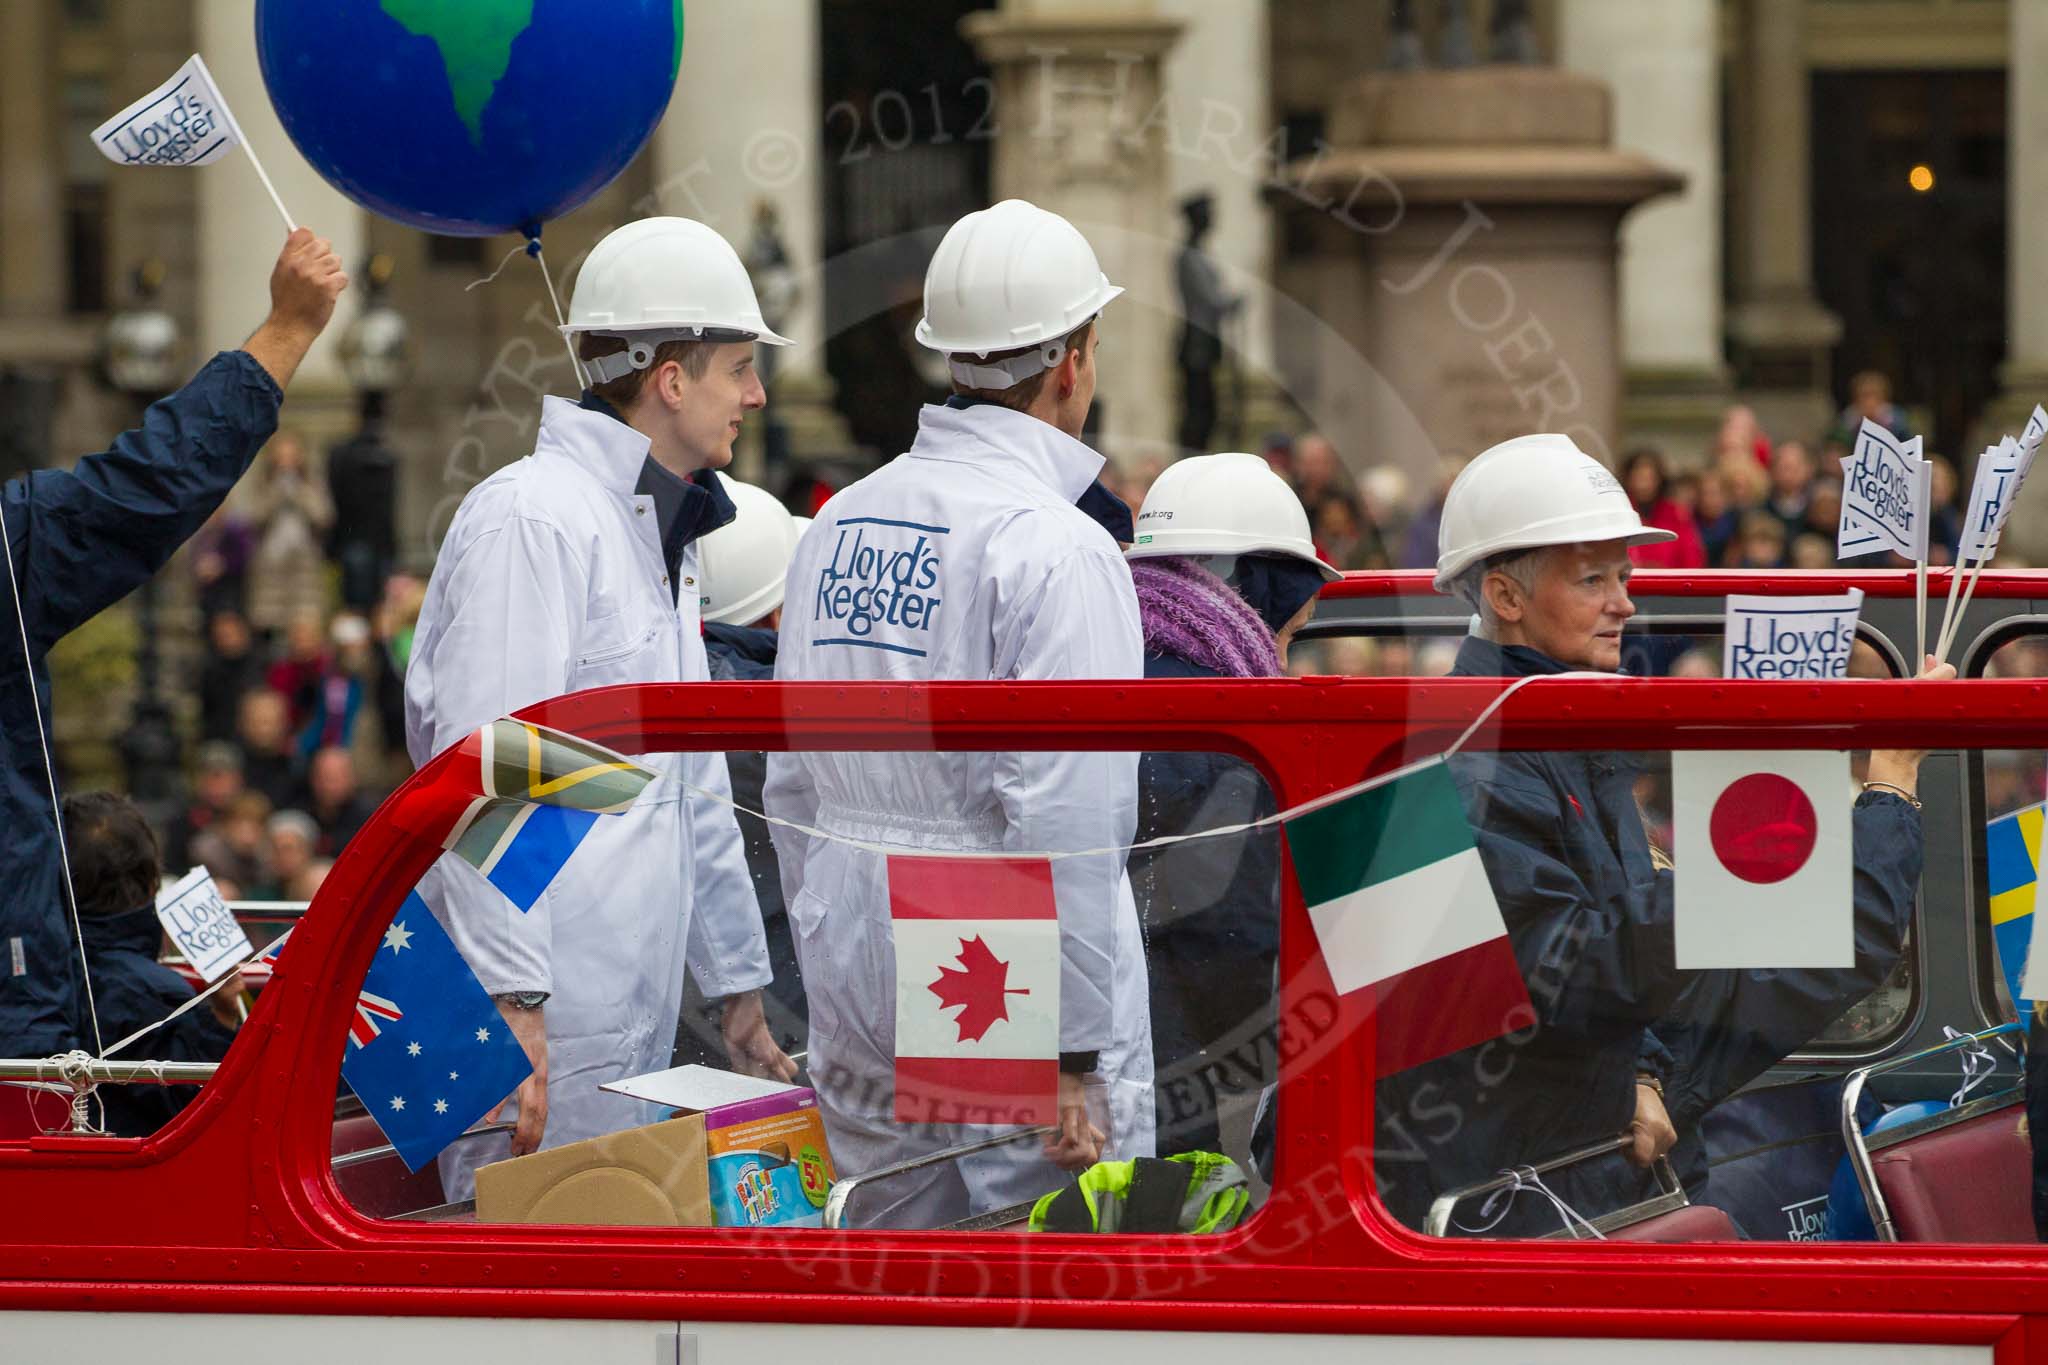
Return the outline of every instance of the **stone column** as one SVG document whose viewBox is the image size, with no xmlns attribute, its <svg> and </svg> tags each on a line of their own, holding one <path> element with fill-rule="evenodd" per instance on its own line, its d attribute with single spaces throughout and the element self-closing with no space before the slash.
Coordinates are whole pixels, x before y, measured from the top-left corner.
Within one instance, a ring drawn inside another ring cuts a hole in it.
<svg viewBox="0 0 2048 1365">
<path fill-rule="evenodd" d="M 0 244 L 0 313 L 20 317 L 53 318 L 65 308 L 66 261 L 62 214 L 62 170 L 65 160 L 56 88 L 56 0 L 17 0 L 0 8 Z"/>
<path fill-rule="evenodd" d="M 1740 33 L 1735 69 L 1742 83 L 1734 93 L 1746 111 L 1741 164 L 1740 300 L 1729 321 L 1746 388 L 1781 391 L 1786 400 L 1778 404 L 1786 417 L 1799 416 L 1804 426 L 1819 426 L 1829 413 L 1829 353 L 1841 334 L 1841 323 L 1813 293 L 1810 220 L 1811 165 L 1808 71 L 1804 56 L 1805 0 L 1749 0 L 1739 13 Z"/>
<path fill-rule="evenodd" d="M 1651 4 L 1615 4 L 1608 0 L 1560 0 L 1558 64 L 1602 79 L 1613 93 L 1615 143 L 1643 153 L 1686 176 L 1682 193 L 1640 207 L 1620 229 L 1624 440 L 1653 440 L 1674 454 L 1704 450 L 1728 396 L 1728 373 L 1722 357 L 1721 122 L 1716 0 L 1660 0 Z"/>
<path fill-rule="evenodd" d="M 995 74 L 1000 126 L 993 161 L 993 198 L 1022 197 L 1070 219 L 1090 241 L 1110 279 L 1127 291 L 1105 313 L 1098 391 L 1101 450 L 1120 461 L 1172 453 L 1175 424 L 1173 346 L 1179 313 L 1172 268 L 1178 240 L 1169 193 L 1165 126 L 1172 112 L 1162 101 L 1162 61 L 1184 27 L 1180 19 L 1156 12 L 1149 0 L 1005 0 L 999 9 L 972 13 L 963 20 L 963 31 Z"/>
<path fill-rule="evenodd" d="M 2048 57 L 2048 5 L 2021 2 L 2010 6 L 2010 61 L 2008 69 L 2007 348 L 2000 374 L 2002 393 L 1985 412 L 1978 442 L 2021 431 L 2035 403 L 2048 403 L 2048 241 L 2042 241 L 2039 225 L 2048 203 L 2048 91 L 2026 76 Z M 2034 485 L 2012 518 L 2005 542 L 2038 564 L 2048 552 L 2048 485 Z"/>
<path fill-rule="evenodd" d="M 198 176 L 199 296 L 194 354 L 199 358 L 239 345 L 267 314 L 269 270 L 287 231 L 245 154 L 237 153 L 212 166 L 170 173 Z M 295 221 L 329 239 L 350 273 L 360 272 L 365 244 L 364 211 L 326 184 L 290 141 L 272 107 L 259 69 L 251 7 L 243 0 L 198 0 L 194 17 L 195 40 L 237 120 Z M 339 360 L 339 338 L 355 308 L 353 287 L 295 377 L 285 422 L 306 434 L 316 450 L 354 428 L 353 404 Z"/>
<path fill-rule="evenodd" d="M 1273 111 L 1268 0 L 1161 0 L 1160 9 L 1188 25 L 1163 63 L 1164 95 L 1172 115 L 1167 134 L 1168 195 L 1173 206 L 1189 195 L 1205 190 L 1214 196 L 1215 225 L 1204 247 L 1246 302 L 1225 339 L 1234 354 L 1218 374 L 1220 416 L 1212 446 L 1253 445 L 1265 431 L 1292 423 L 1291 408 L 1275 377 L 1273 323 L 1274 213 L 1263 192 L 1275 169 L 1272 160 Z M 1177 235 L 1183 226 L 1175 216 L 1170 229 Z"/>
<path fill-rule="evenodd" d="M 775 352 L 771 407 L 795 457 L 842 454 L 851 442 L 833 404 L 834 386 L 825 369 L 820 45 L 818 0 L 751 0 L 747 3 L 691 6 L 677 88 L 651 143 L 653 188 L 649 211 L 698 219 L 718 230 L 744 257 L 758 206 L 772 205 L 798 284 L 794 306 L 779 329 L 798 344 Z M 762 477 L 758 423 L 751 423 L 735 469 L 740 478 Z M 761 53 L 773 53 L 775 80 L 761 78 Z"/>
<path fill-rule="evenodd" d="M 1533 432 L 1563 432 L 1611 463 L 1620 451 L 1621 344 L 1618 299 L 1618 230 L 1635 205 L 1683 189 L 1683 176 L 1639 154 L 1613 148 L 1609 93 L 1598 79 L 1552 67 L 1496 65 L 1463 69 L 1373 73 L 1351 83 L 1332 106 L 1327 146 L 1293 164 L 1272 198 L 1301 234 L 1308 260 L 1279 324 L 1311 339 L 1303 383 L 1311 418 L 1339 447 L 1405 470 L 1417 488 L 1431 486 L 1444 456 L 1469 457 L 1502 440 Z"/>
</svg>

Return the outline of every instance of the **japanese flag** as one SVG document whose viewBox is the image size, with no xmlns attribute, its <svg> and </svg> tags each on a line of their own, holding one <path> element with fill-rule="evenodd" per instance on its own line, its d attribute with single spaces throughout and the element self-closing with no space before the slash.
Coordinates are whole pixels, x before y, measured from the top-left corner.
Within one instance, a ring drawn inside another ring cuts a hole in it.
<svg viewBox="0 0 2048 1365">
<path fill-rule="evenodd" d="M 901 1123 L 938 1122 L 1003 1126 L 1053 1123 L 1057 1116 L 1060 950 L 1051 863 L 1043 858 L 894 855 L 887 860 L 896 963 L 896 1058 L 894 1118 Z"/>
<path fill-rule="evenodd" d="M 1852 832 L 1852 786 L 1846 754 L 1838 751 L 1746 752 L 1675 752 L 1672 767 L 1673 787 L 1676 966 L 1682 970 L 1722 968 L 1846 968 L 1854 965 Z"/>
</svg>

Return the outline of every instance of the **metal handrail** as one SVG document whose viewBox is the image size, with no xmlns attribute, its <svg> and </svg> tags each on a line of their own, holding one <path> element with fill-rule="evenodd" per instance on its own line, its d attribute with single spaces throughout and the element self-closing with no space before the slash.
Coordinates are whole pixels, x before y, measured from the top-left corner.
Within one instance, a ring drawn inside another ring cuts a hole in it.
<svg viewBox="0 0 2048 1365">
<path fill-rule="evenodd" d="M 329 1167 L 336 1172 L 396 1155 L 396 1146 L 387 1143 L 333 1156 Z M 466 1130 L 451 1141 L 458 1141 L 477 1136 L 512 1131 L 517 1125 L 509 1120 L 481 1124 Z"/>
<path fill-rule="evenodd" d="M 1054 1133 L 1057 1129 L 1049 1124 L 1011 1132 L 927 1154 L 834 1181 L 829 1190 L 822 1218 L 822 1225 L 830 1230 L 843 1227 L 844 1210 L 851 1196 L 861 1187 L 911 1171 L 951 1161 L 983 1151 Z"/>
<path fill-rule="evenodd" d="M 1536 1163 L 1504 1171 L 1490 1178 L 1446 1192 L 1434 1199 L 1426 1216 L 1423 1231 L 1431 1237 L 1447 1237 L 1454 1208 L 1468 1199 L 1508 1188 L 1528 1176 L 1540 1176 L 1559 1169 L 1626 1150 L 1635 1142 L 1633 1134 L 1625 1134 Z M 1655 1197 L 1584 1221 L 1601 1233 L 1690 1205 L 1682 1184 L 1666 1158 L 1659 1155 L 1651 1168 L 1664 1192 Z M 1577 1232 L 1568 1228 L 1550 1236 L 1579 1238 Z"/>
<path fill-rule="evenodd" d="M 1866 1083 L 1873 1076 L 1896 1070 L 1926 1059 L 1995 1038 L 2024 1033 L 2025 1024 L 2015 1021 L 1975 1033 L 1963 1034 L 1918 1051 L 1857 1069 L 1849 1074 L 1843 1085 L 1841 1127 L 1846 1149 L 1879 1241 L 1895 1242 L 1900 1240 L 1887 1203 L 1877 1184 L 1871 1153 L 1926 1131 L 1920 1124 L 1910 1124 L 1870 1141 L 1865 1138 L 1855 1117 Z M 1945 1126 L 2005 1105 L 2021 1092 L 2019 1086 L 1987 1096 L 1927 1120 L 1930 1127 Z"/>
<path fill-rule="evenodd" d="M 116 1061 L 93 1059 L 71 1060 L 52 1058 L 0 1058 L 0 1082 L 29 1082 L 71 1088 L 75 1078 L 94 1084 L 202 1084 L 212 1079 L 221 1064 L 192 1062 Z"/>
</svg>

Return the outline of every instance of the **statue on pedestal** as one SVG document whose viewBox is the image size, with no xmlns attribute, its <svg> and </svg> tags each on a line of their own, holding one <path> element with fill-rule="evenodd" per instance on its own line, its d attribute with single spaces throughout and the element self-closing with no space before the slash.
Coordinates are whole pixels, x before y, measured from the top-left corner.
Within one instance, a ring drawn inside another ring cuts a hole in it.
<svg viewBox="0 0 2048 1365">
<path fill-rule="evenodd" d="M 1192 452 L 1205 452 L 1217 422 L 1215 373 L 1223 358 L 1222 330 L 1227 320 L 1242 308 L 1243 298 L 1227 293 L 1216 265 L 1200 247 L 1213 225 L 1213 197 L 1205 190 L 1186 197 L 1180 205 L 1188 233 L 1177 258 L 1176 273 L 1183 322 L 1176 356 L 1183 380 L 1183 409 L 1177 437 L 1182 450 Z"/>
</svg>

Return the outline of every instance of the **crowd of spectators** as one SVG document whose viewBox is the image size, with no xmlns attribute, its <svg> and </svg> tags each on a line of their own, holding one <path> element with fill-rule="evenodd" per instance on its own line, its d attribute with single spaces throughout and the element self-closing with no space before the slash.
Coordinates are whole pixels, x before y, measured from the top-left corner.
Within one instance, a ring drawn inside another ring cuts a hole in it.
<svg viewBox="0 0 2048 1365">
<path fill-rule="evenodd" d="M 403 744 L 402 678 L 425 583 L 410 573 L 387 574 L 370 602 L 343 602 L 333 499 L 296 433 L 282 432 L 269 444 L 240 492 L 199 532 L 190 555 L 205 644 L 189 684 L 197 703 L 197 731 L 186 802 L 159 834 L 170 873 L 204 864 L 230 900 L 310 900 L 343 846 L 364 824 L 382 796 L 409 771 Z"/>
<path fill-rule="evenodd" d="M 378 799 L 408 773 L 402 734 L 402 676 L 425 583 L 409 572 L 384 574 L 375 600 L 342 602 L 344 537 L 337 533 L 337 497 L 310 463 L 303 440 L 288 431 L 275 437 L 240 494 L 199 534 L 191 557 L 206 628 L 204 656 L 193 680 L 199 723 L 188 805 L 162 836 L 170 869 L 204 862 L 233 896 L 306 900 Z M 1831 427 L 1820 433 L 1769 433 L 1748 406 L 1728 408 L 1708 449 L 1677 460 L 1650 446 L 1627 450 L 1615 471 L 1646 522 L 1676 532 L 1676 540 L 1636 551 L 1640 565 L 1665 568 L 1825 569 L 1834 567 L 1842 463 L 1859 422 L 1870 418 L 1902 437 L 1912 433 L 1882 374 L 1866 373 L 1851 381 L 1850 400 Z M 1321 433 L 1271 433 L 1258 451 L 1300 495 L 1320 554 L 1342 570 L 1419 569 L 1435 565 L 1439 509 L 1460 464 L 1448 459 L 1424 480 L 1399 467 L 1347 458 Z M 1291 665 L 1294 672 L 1430 676 L 1448 669 L 1456 641 L 1351 638 L 1307 643 Z M 1936 455 L 1931 563 L 1952 563 L 1961 520 L 1956 467 Z M 1114 468 L 1104 476 L 1135 511 L 1165 463 L 1155 459 Z M 1665 664 L 1672 673 L 1712 674 L 1706 650 Z M 1898 563 L 1882 555 L 1849 562 L 1848 567 L 1884 567 Z"/>
</svg>

